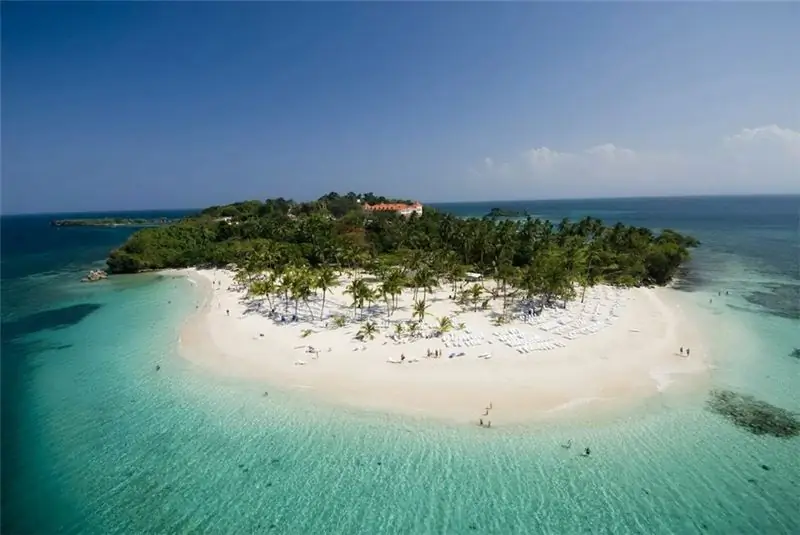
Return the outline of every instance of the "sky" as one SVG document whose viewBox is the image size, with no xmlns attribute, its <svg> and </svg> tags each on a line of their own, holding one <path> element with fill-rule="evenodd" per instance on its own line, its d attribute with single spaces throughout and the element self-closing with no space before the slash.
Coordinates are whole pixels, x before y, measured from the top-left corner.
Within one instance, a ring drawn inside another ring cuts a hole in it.
<svg viewBox="0 0 800 535">
<path fill-rule="evenodd" d="M 371 192 L 426 202 L 705 194 L 799 193 L 800 184 L 800 3 L 487 3 L 53 2 L 3 2 L 1 43 L 2 213 L 188 208 L 281 196 L 305 201 L 331 191 Z"/>
</svg>

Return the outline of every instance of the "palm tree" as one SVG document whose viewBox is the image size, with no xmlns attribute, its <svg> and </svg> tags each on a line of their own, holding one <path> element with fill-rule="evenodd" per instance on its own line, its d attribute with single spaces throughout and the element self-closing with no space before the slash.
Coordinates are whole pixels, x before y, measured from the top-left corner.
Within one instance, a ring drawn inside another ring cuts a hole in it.
<svg viewBox="0 0 800 535">
<path fill-rule="evenodd" d="M 478 302 L 479 302 L 482 294 L 484 290 L 481 285 L 477 284 L 473 284 L 473 286 L 469 290 L 469 295 L 474 307 L 474 311 L 477 311 Z"/>
<path fill-rule="evenodd" d="M 466 270 L 462 264 L 458 263 L 457 258 L 451 257 L 448 260 L 447 270 L 445 274 L 447 282 L 451 284 L 452 295 L 455 296 L 457 292 L 457 284 L 464 279 L 466 275 Z"/>
<path fill-rule="evenodd" d="M 428 312 L 427 312 L 430 306 L 423 300 L 414 302 L 412 318 L 418 318 L 418 322 L 421 324 Z"/>
<path fill-rule="evenodd" d="M 276 291 L 284 297 L 284 312 L 288 314 L 289 300 L 289 296 L 294 284 L 295 272 L 292 270 L 287 270 L 282 275 Z"/>
<path fill-rule="evenodd" d="M 362 316 L 363 314 L 363 302 L 367 302 L 367 308 L 368 310 L 372 308 L 372 305 L 377 298 L 379 298 L 379 293 L 374 289 L 365 283 L 361 291 L 362 309 Z"/>
<path fill-rule="evenodd" d="M 395 335 L 399 337 L 403 335 L 405 330 L 404 331 L 404 327 L 402 323 L 398 323 L 396 324 L 395 325 Z"/>
<path fill-rule="evenodd" d="M 249 293 L 259 297 L 266 297 L 271 310 L 273 308 L 272 301 L 272 295 L 277 287 L 273 276 L 270 275 L 265 278 L 252 282 L 249 287 Z"/>
<path fill-rule="evenodd" d="M 402 271 L 398 269 L 395 269 L 390 272 L 387 279 L 388 287 L 393 303 L 393 312 L 397 310 L 398 306 L 398 297 L 401 295 L 406 283 L 406 277 Z"/>
<path fill-rule="evenodd" d="M 410 337 L 414 338 L 414 337 L 418 335 L 419 329 L 419 323 L 417 323 L 412 321 L 407 324 L 407 329 Z"/>
<path fill-rule="evenodd" d="M 304 269 L 294 271 L 291 281 L 290 290 L 292 298 L 295 302 L 295 316 L 298 316 L 298 305 L 301 300 L 306 304 L 312 320 L 313 320 L 313 312 L 308 302 L 308 299 L 311 295 L 311 278 L 309 272 Z"/>
<path fill-rule="evenodd" d="M 387 321 L 396 308 L 397 297 L 402 291 L 403 285 L 405 280 L 403 275 L 398 269 L 391 269 L 389 270 L 384 270 L 379 276 L 380 281 L 379 292 L 386 302 L 387 306 Z"/>
<path fill-rule="evenodd" d="M 450 317 L 446 316 L 442 316 L 439 320 L 439 324 L 437 329 L 439 336 L 449 331 L 453 328 L 453 323 Z"/>
<path fill-rule="evenodd" d="M 356 309 L 359 303 L 361 292 L 361 288 L 364 283 L 361 279 L 353 279 L 347 286 L 344 291 L 345 294 L 349 294 L 352 300 L 353 316 L 355 318 Z"/>
<path fill-rule="evenodd" d="M 352 280 L 345 290 L 345 294 L 350 294 L 353 301 L 353 305 L 354 317 L 357 308 L 362 310 L 363 315 L 363 307 L 366 299 L 373 299 L 374 294 L 372 291 L 363 279 L 358 278 Z"/>
<path fill-rule="evenodd" d="M 434 274 L 430 267 L 426 265 L 421 265 L 412 278 L 412 283 L 414 287 L 414 298 L 416 301 L 417 295 L 417 291 L 422 288 L 423 294 L 422 300 L 425 301 L 427 292 L 432 291 L 437 284 Z"/>
<path fill-rule="evenodd" d="M 370 339 L 368 340 L 373 340 L 375 336 L 378 331 L 378 327 L 375 323 L 371 321 L 366 321 L 359 330 L 357 334 L 357 338 L 361 340 Z"/>
<path fill-rule="evenodd" d="M 320 315 L 320 319 L 324 319 L 324 310 L 327 291 L 333 287 L 338 286 L 339 282 L 335 272 L 330 266 L 324 266 L 319 270 L 317 271 L 315 281 L 315 287 L 322 290 L 322 301 Z"/>
</svg>

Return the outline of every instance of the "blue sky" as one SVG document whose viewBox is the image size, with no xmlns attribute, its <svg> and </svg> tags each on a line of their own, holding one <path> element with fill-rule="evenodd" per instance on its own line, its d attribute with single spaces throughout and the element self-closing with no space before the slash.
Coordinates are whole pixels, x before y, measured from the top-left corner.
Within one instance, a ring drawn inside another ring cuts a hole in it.
<svg viewBox="0 0 800 535">
<path fill-rule="evenodd" d="M 2 4 L 2 213 L 188 207 L 276 196 L 310 199 L 329 191 L 367 191 L 431 201 L 800 191 L 800 4 L 506 3 L 332 3 L 29 2 Z"/>
</svg>

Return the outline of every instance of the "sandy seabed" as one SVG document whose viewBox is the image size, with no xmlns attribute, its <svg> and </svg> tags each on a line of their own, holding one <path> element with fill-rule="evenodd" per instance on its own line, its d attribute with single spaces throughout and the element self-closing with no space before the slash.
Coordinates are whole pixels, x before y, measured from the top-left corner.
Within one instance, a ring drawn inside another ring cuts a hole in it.
<svg viewBox="0 0 800 535">
<path fill-rule="evenodd" d="M 410 322 L 413 308 L 413 291 L 407 290 L 400 296 L 398 309 L 387 319 L 385 303 L 377 303 L 363 314 L 378 325 L 379 331 L 373 340 L 361 341 L 354 339 L 363 322 L 353 310 L 350 297 L 343 293 L 349 276 L 342 274 L 339 286 L 328 292 L 322 319 L 320 294 L 298 308 L 298 321 L 283 323 L 269 316 L 270 305 L 267 299 L 246 299 L 246 291 L 235 283 L 231 270 L 178 270 L 196 283 L 205 297 L 200 310 L 188 320 L 181 333 L 180 353 L 189 360 L 216 373 L 259 380 L 281 389 L 297 389 L 324 401 L 359 408 L 460 422 L 491 421 L 493 426 L 554 418 L 587 407 L 631 405 L 669 389 L 682 380 L 703 378 L 710 365 L 698 326 L 666 288 L 616 289 L 602 285 L 588 290 L 583 304 L 578 300 L 531 317 L 520 311 L 511 323 L 496 326 L 491 318 L 502 306 L 498 298 L 489 310 L 465 310 L 449 298 L 448 284 L 427 296 L 430 314 L 420 330 L 422 336 L 413 340 L 408 334 L 396 338 L 394 324 Z M 432 335 L 441 315 L 464 327 L 438 337 Z M 271 305 L 289 321 L 294 313 L 293 303 L 285 313 L 282 301 Z M 335 327 L 332 318 L 341 314 L 349 319 L 344 327 Z M 680 355 L 680 348 L 691 348 L 691 357 Z M 427 357 L 438 349 L 440 358 Z"/>
</svg>

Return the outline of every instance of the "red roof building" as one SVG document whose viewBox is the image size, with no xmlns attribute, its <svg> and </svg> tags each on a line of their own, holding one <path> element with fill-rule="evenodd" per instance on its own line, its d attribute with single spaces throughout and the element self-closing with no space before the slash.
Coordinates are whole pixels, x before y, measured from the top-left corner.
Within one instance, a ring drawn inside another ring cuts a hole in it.
<svg viewBox="0 0 800 535">
<path fill-rule="evenodd" d="M 414 213 L 422 215 L 423 205 L 418 202 L 412 204 L 394 203 L 386 203 L 371 205 L 365 203 L 363 207 L 365 211 L 372 212 L 395 212 L 401 215 L 408 216 Z"/>
</svg>

